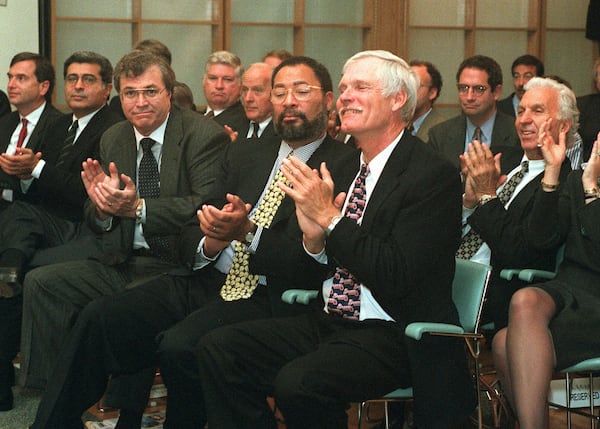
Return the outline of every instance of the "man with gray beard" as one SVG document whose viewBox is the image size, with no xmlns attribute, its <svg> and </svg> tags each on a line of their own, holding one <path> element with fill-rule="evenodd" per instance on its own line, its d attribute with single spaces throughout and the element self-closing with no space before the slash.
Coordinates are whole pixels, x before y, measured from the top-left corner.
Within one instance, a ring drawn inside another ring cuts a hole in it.
<svg viewBox="0 0 600 429">
<path fill-rule="evenodd" d="M 36 421 L 36 428 L 72 428 L 63 422 L 71 422 L 101 397 L 110 374 L 132 374 L 158 366 L 168 390 L 166 428 L 183 429 L 205 427 L 206 413 L 194 350 L 200 338 L 217 327 L 243 321 L 293 314 L 307 310 L 307 306 L 291 306 L 280 301 L 281 293 L 288 288 L 319 288 L 324 268 L 304 251 L 294 203 L 276 184 L 283 180 L 279 168 L 282 161 L 292 155 L 316 170 L 325 161 L 335 179 L 337 193 L 347 189 L 355 174 L 352 163 L 341 164 L 336 160 L 352 154 L 352 149 L 330 138 L 326 133 L 327 115 L 333 105 L 333 90 L 330 75 L 323 65 L 308 57 L 292 57 L 281 64 L 273 71 L 271 100 L 274 106 L 274 122 L 279 138 L 230 145 L 210 197 L 199 208 L 197 215 L 182 231 L 180 243 L 181 262 L 190 269 L 188 273 L 179 275 L 169 274 L 115 296 L 100 299 L 87 306 L 80 316 L 63 354 L 60 358 L 66 371 L 55 375 L 47 384 L 53 388 L 45 397 L 41 406 L 51 410 L 47 421 Z M 143 410 L 128 410 L 127 415 L 141 414 Z"/>
</svg>

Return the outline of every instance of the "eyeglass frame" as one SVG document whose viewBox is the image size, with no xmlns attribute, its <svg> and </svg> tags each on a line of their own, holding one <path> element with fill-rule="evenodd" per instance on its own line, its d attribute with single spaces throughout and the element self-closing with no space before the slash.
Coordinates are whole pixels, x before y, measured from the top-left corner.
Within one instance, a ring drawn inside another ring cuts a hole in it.
<svg viewBox="0 0 600 429">
<path fill-rule="evenodd" d="M 120 94 L 122 98 L 128 101 L 133 101 L 139 98 L 139 94 L 141 94 L 145 100 L 153 100 L 164 91 L 166 90 L 166 86 L 160 90 L 153 87 L 147 88 L 128 88 L 121 91 Z M 131 96 L 127 95 L 126 92 L 136 93 L 135 95 L 131 94 Z M 151 95 L 148 93 L 154 91 L 156 92 Z"/>
<path fill-rule="evenodd" d="M 474 95 L 478 97 L 483 96 L 484 93 L 490 88 L 489 86 L 481 85 L 474 85 L 472 86 L 464 84 L 457 83 L 456 87 L 459 94 L 467 94 L 470 88 L 473 91 Z"/>
<path fill-rule="evenodd" d="M 65 77 L 65 83 L 69 85 L 76 85 L 80 79 L 85 87 L 89 87 L 95 84 L 100 80 L 95 76 L 91 74 L 86 74 L 80 75 L 74 74 L 70 74 Z"/>
<path fill-rule="evenodd" d="M 300 84 L 296 84 L 290 88 L 281 87 L 276 87 L 271 90 L 271 95 L 270 99 L 272 104 L 283 104 L 288 95 L 290 91 L 295 100 L 304 102 L 309 100 L 313 90 L 323 90 L 323 88 L 318 86 L 302 83 Z M 306 98 L 302 94 L 299 98 L 297 93 L 304 94 L 301 89 L 309 89 L 305 92 Z M 285 91 L 285 94 L 274 95 L 278 91 Z M 276 98 L 281 97 L 279 100 Z"/>
</svg>

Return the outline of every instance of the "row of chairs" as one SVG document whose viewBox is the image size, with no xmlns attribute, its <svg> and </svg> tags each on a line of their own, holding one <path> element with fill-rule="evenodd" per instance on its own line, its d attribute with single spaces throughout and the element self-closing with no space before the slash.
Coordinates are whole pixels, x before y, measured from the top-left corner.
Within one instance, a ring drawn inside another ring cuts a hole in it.
<svg viewBox="0 0 600 429">
<path fill-rule="evenodd" d="M 477 424 L 479 429 L 484 428 L 480 391 L 486 391 L 490 400 L 496 403 L 496 409 L 492 407 L 493 427 L 500 427 L 499 406 L 508 412 L 499 392 L 494 385 L 490 385 L 480 373 L 480 343 L 483 338 L 480 324 L 482 311 L 491 270 L 490 266 L 456 258 L 455 274 L 452 287 L 452 297 L 459 313 L 460 325 L 420 322 L 410 323 L 405 330 L 405 335 L 419 341 L 424 334 L 463 338 L 474 364 L 474 380 L 477 388 L 478 396 Z M 584 361 L 560 371 L 565 376 L 566 404 L 548 403 L 552 406 L 565 409 L 567 413 L 567 428 L 572 429 L 572 412 L 589 418 L 591 429 L 595 428 L 596 422 L 600 421 L 600 415 L 596 414 L 594 409 L 593 374 L 600 371 L 600 357 Z M 413 400 L 412 387 L 396 389 L 380 398 L 373 398 L 358 405 L 358 429 L 361 429 L 365 414 L 368 415 L 368 405 L 374 403 L 384 403 L 385 428 L 389 429 L 388 403 L 392 402 Z M 554 272 L 529 269 L 511 269 L 503 270 L 500 275 L 509 280 L 515 276 L 524 281 L 531 283 L 546 281 L 554 278 L 564 257 L 564 246 L 559 249 Z M 588 411 L 572 407 L 571 402 L 574 375 L 585 373 L 589 379 L 589 394 L 590 402 Z M 282 300 L 290 304 L 295 303 L 307 304 L 318 295 L 318 291 L 311 290 L 289 289 L 282 294 Z"/>
</svg>

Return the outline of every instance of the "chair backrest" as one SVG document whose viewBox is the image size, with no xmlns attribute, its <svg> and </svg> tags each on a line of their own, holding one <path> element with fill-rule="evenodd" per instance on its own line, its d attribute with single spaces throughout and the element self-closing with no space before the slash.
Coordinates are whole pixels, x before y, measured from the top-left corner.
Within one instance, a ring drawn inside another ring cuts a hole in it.
<svg viewBox="0 0 600 429">
<path fill-rule="evenodd" d="M 465 331 L 473 333 L 478 332 L 480 319 L 491 270 L 490 266 L 462 259 L 456 258 L 456 266 L 452 289 L 452 296 L 459 315 L 461 325 Z"/>
</svg>

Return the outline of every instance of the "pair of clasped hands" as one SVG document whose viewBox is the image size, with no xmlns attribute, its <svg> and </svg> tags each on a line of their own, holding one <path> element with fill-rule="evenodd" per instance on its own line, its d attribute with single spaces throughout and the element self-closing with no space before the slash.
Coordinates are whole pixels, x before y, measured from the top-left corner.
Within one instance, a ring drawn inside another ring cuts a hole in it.
<svg viewBox="0 0 600 429">
<path fill-rule="evenodd" d="M 279 183 L 279 187 L 289 197 L 295 201 L 296 214 L 303 237 L 304 244 L 308 251 L 316 254 L 323 250 L 326 236 L 325 231 L 334 216 L 339 216 L 347 193 L 341 193 L 334 197 L 334 183 L 325 163 L 320 164 L 320 171 L 311 168 L 297 158 L 291 157 L 284 160 L 281 167 L 282 172 L 291 185 Z M 232 240 L 243 240 L 246 234 L 254 229 L 254 223 L 247 217 L 253 207 L 246 203 L 238 196 L 231 194 L 226 194 L 227 203 L 220 209 L 210 205 L 203 205 L 197 213 L 201 230 L 205 234 L 204 249 L 205 256 L 212 257 L 230 244 Z"/>
<path fill-rule="evenodd" d="M 97 215 L 100 220 L 105 220 L 111 216 L 127 217 L 136 218 L 136 209 L 139 201 L 134 180 L 125 174 L 120 174 L 115 163 L 111 162 L 109 165 L 109 174 L 107 175 L 98 160 L 89 158 L 82 163 L 82 167 L 81 178 L 90 199 L 95 206 Z M 125 184 L 121 189 L 121 183 Z"/>
<path fill-rule="evenodd" d="M 28 148 L 25 147 L 21 148 L 17 148 L 14 155 L 10 155 L 6 153 L 0 154 L 0 168 L 8 175 L 15 176 L 21 180 L 26 180 L 31 178 L 31 174 L 37 164 L 42 156 L 42 152 L 34 152 Z"/>
</svg>

